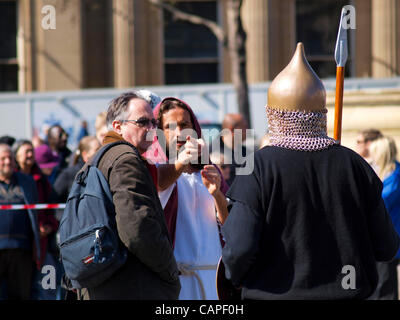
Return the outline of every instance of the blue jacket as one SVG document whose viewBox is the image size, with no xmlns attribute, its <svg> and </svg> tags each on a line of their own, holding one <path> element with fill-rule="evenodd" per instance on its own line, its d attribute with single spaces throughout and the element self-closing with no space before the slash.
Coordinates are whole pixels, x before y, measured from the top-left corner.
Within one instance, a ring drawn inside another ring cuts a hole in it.
<svg viewBox="0 0 400 320">
<path fill-rule="evenodd" d="M 15 172 L 14 176 L 16 179 L 17 183 L 21 188 L 24 199 L 25 204 L 33 204 L 38 202 L 38 196 L 37 192 L 36 185 L 32 177 L 19 172 Z M 40 257 L 40 237 L 38 221 L 37 215 L 32 209 L 27 209 L 28 214 L 30 223 L 32 230 L 33 238 L 35 246 L 34 247 L 35 253 L 34 251 L 35 258 Z"/>
<path fill-rule="evenodd" d="M 400 235 L 400 163 L 396 162 L 396 166 L 394 171 L 391 175 L 384 179 L 383 183 L 383 187 L 382 196 L 387 210 L 391 217 L 394 226 L 398 234 Z M 400 258 L 400 248 L 396 255 L 396 258 Z"/>
</svg>

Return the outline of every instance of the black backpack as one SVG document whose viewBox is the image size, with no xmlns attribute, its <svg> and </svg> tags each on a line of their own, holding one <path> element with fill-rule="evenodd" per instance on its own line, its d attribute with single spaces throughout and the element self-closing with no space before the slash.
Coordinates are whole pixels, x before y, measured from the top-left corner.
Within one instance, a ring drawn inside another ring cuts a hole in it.
<svg viewBox="0 0 400 320">
<path fill-rule="evenodd" d="M 65 274 L 70 281 L 71 287 L 76 289 L 96 287 L 106 280 L 119 268 L 125 263 L 127 256 L 127 250 L 119 238 L 115 220 L 115 209 L 108 183 L 102 173 L 97 167 L 102 156 L 111 148 L 117 145 L 124 144 L 131 146 L 135 153 L 139 153 L 134 146 L 124 141 L 120 141 L 103 146 L 97 153 L 92 162 L 88 164 L 86 168 L 78 173 L 71 188 L 60 223 L 59 230 L 60 239 L 59 244 L 61 260 L 65 270 Z"/>
</svg>

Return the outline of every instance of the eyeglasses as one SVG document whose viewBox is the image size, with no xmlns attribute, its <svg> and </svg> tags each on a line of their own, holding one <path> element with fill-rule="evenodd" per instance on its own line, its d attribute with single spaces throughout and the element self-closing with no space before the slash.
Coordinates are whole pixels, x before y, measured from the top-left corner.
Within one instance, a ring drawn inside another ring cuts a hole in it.
<svg viewBox="0 0 400 320">
<path fill-rule="evenodd" d="M 154 119 L 144 118 L 140 118 L 137 120 L 121 120 L 122 124 L 124 122 L 132 122 L 140 127 L 149 127 L 151 123 L 152 128 L 153 127 L 157 127 L 158 126 L 158 122 L 157 120 L 153 118 Z"/>
</svg>

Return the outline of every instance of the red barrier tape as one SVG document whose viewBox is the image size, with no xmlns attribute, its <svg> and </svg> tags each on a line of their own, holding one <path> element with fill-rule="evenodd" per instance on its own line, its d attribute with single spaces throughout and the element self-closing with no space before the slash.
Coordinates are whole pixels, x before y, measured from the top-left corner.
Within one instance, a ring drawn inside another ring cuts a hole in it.
<svg viewBox="0 0 400 320">
<path fill-rule="evenodd" d="M 58 204 L 27 204 L 21 205 L 23 204 L 17 205 L 0 205 L 0 210 L 21 210 L 32 209 L 36 210 L 41 209 L 64 209 L 66 204 L 65 203 L 62 203 Z"/>
</svg>

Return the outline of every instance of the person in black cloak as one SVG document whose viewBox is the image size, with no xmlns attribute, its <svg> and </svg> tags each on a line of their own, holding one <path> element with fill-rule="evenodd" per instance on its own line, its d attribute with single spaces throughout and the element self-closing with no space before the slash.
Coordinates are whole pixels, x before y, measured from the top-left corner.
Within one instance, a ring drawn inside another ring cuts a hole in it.
<svg viewBox="0 0 400 320">
<path fill-rule="evenodd" d="M 378 281 L 375 261 L 390 261 L 395 257 L 399 244 L 399 239 L 381 197 L 382 183 L 367 162 L 356 153 L 327 136 L 326 97 L 324 86 L 305 59 L 303 44 L 299 43 L 291 62 L 274 80 L 269 88 L 266 110 L 269 126 L 270 145 L 255 153 L 254 170 L 251 174 L 238 176 L 226 195 L 230 200 L 231 210 L 222 229 L 225 245 L 222 251 L 222 261 L 225 266 L 225 276 L 235 286 L 241 288 L 241 299 L 366 299 L 373 293 Z"/>
</svg>

